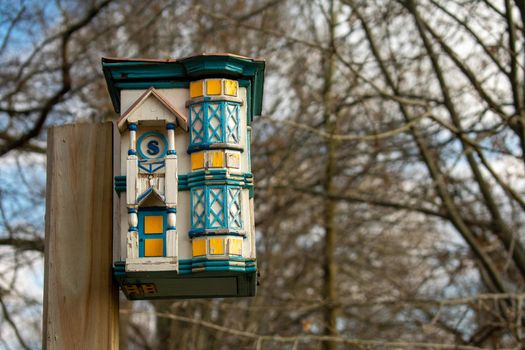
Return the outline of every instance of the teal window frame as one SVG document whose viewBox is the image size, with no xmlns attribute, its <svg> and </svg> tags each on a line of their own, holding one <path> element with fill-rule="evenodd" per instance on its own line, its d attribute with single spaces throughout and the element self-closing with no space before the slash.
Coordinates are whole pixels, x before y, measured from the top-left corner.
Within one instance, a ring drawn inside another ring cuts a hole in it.
<svg viewBox="0 0 525 350">
<path fill-rule="evenodd" d="M 195 103 L 189 105 L 190 135 L 190 143 L 189 148 L 196 147 L 206 147 L 212 144 L 221 143 L 240 145 L 240 103 L 229 101 L 204 101 Z M 196 128 L 200 121 L 200 128 Z M 213 122 L 218 120 L 218 124 Z"/>
<path fill-rule="evenodd" d="M 227 229 L 238 230 L 243 230 L 242 209 L 242 187 L 230 185 L 201 185 L 190 189 L 190 205 L 191 227 L 190 233 L 196 233 L 208 231 Z M 216 204 L 220 205 L 220 212 L 216 212 L 212 207 Z M 196 208 L 199 204 L 203 206 L 203 212 L 196 212 Z"/>
</svg>

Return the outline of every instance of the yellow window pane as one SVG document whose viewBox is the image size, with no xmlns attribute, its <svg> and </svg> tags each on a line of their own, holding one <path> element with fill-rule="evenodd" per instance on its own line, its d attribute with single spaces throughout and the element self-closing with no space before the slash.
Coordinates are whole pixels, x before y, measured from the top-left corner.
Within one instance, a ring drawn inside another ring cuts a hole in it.
<svg viewBox="0 0 525 350">
<path fill-rule="evenodd" d="M 221 80 L 219 79 L 210 79 L 206 81 L 207 91 L 207 95 L 220 95 L 222 91 L 221 86 Z"/>
<path fill-rule="evenodd" d="M 230 239 L 229 242 L 229 254 L 234 255 L 242 255 L 242 240 L 240 239 Z"/>
<path fill-rule="evenodd" d="M 203 96 L 203 80 L 199 80 L 201 81 L 196 81 L 190 82 L 190 97 L 193 98 Z"/>
<path fill-rule="evenodd" d="M 224 167 L 224 153 L 221 151 L 215 151 L 209 153 L 210 160 L 209 161 L 209 166 L 212 167 Z"/>
<path fill-rule="evenodd" d="M 200 239 L 202 240 L 194 240 L 192 243 L 192 244 L 193 257 L 206 255 L 206 240 L 204 239 Z"/>
<path fill-rule="evenodd" d="M 144 255 L 144 256 L 149 257 L 156 257 L 163 256 L 163 239 L 145 239 L 144 242 L 145 242 Z"/>
<path fill-rule="evenodd" d="M 220 255 L 224 254 L 224 240 L 221 238 L 211 238 L 210 241 L 210 254 L 213 255 Z"/>
<path fill-rule="evenodd" d="M 163 233 L 163 217 L 161 216 L 145 216 L 144 219 L 144 233 L 147 234 L 159 234 Z"/>
<path fill-rule="evenodd" d="M 191 154 L 191 158 L 192 170 L 200 169 L 204 167 L 204 152 L 197 152 L 199 153 L 195 153 Z"/>
<path fill-rule="evenodd" d="M 236 96 L 237 96 L 237 93 L 238 85 L 237 81 L 231 80 L 225 80 L 224 83 L 225 95 Z"/>
</svg>

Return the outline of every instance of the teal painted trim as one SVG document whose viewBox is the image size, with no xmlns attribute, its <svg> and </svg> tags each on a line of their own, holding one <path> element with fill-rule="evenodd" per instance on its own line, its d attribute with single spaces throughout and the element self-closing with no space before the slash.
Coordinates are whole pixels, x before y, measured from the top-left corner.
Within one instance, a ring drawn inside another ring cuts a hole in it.
<svg viewBox="0 0 525 350">
<path fill-rule="evenodd" d="M 140 202 L 150 194 L 151 194 L 153 190 L 151 187 L 149 188 L 137 198 L 137 202 Z"/>
<path fill-rule="evenodd" d="M 187 186 L 183 186 L 179 185 L 178 187 L 178 191 L 189 191 L 194 187 Z M 253 186 L 251 185 L 246 185 L 242 186 L 239 186 L 243 189 L 253 190 Z M 202 184 L 197 185 L 203 187 L 204 186 L 209 185 L 206 183 Z M 209 184 L 211 185 L 216 185 L 213 183 Z M 230 186 L 232 186 L 231 184 Z"/>
<path fill-rule="evenodd" d="M 247 125 L 250 126 L 254 118 L 255 113 L 253 109 L 254 104 L 253 103 L 252 95 L 251 82 L 246 88 L 246 101 L 247 121 Z"/>
<path fill-rule="evenodd" d="M 188 176 L 187 183 L 191 183 L 197 181 L 211 180 L 236 181 L 243 181 L 241 182 L 249 181 L 244 176 L 240 175 L 236 175 L 224 173 L 222 174 L 204 174 L 192 175 Z"/>
<path fill-rule="evenodd" d="M 208 185 L 223 184 L 237 186 L 250 190 L 250 198 L 253 198 L 254 186 L 251 182 L 253 175 L 250 173 L 241 174 L 239 177 L 237 174 L 230 174 L 230 177 L 235 177 L 232 179 L 226 179 L 227 170 L 211 169 L 206 173 L 202 170 L 190 173 L 191 174 L 178 174 L 178 191 L 187 191 L 191 189 L 191 187 Z M 119 194 L 126 191 L 126 176 L 114 176 L 114 189 Z M 243 179 L 246 179 L 243 184 Z"/>
<path fill-rule="evenodd" d="M 145 257 L 145 239 L 162 239 L 163 249 L 162 256 L 166 257 L 166 229 L 161 230 L 164 232 L 156 234 L 148 233 L 146 235 L 144 225 L 144 219 L 146 216 L 153 215 L 157 216 L 158 215 L 162 216 L 163 228 L 167 228 L 167 212 L 166 207 L 144 207 L 138 209 L 138 226 L 139 236 L 138 234 L 139 242 L 139 258 Z"/>
<path fill-rule="evenodd" d="M 116 113 L 120 113 L 120 90 L 122 89 L 119 89 L 115 86 L 114 81 L 112 77 L 111 70 L 107 69 L 104 68 L 104 61 L 102 58 L 103 73 L 107 84 L 108 90 L 112 104 Z"/>
<path fill-rule="evenodd" d="M 250 87 L 251 83 L 250 80 L 243 79 L 239 79 L 238 82 L 240 87 Z"/>
<path fill-rule="evenodd" d="M 142 61 L 138 60 L 102 58 L 102 67 L 115 112 L 120 113 L 120 90 L 125 89 L 146 89 L 150 87 L 160 88 L 171 87 L 178 84 L 186 84 L 190 81 L 205 78 L 230 78 L 240 81 L 241 86 L 245 87 L 249 93 L 251 102 L 248 110 L 249 120 L 256 116 L 261 115 L 265 65 L 263 61 L 231 55 L 201 55 L 175 60 L 146 60 Z"/>
<path fill-rule="evenodd" d="M 131 89 L 129 90 L 143 89 L 147 89 L 153 85 L 149 82 L 122 82 L 114 84 L 116 85 L 114 86 L 120 90 Z M 164 82 L 160 81 L 154 82 L 154 87 L 159 89 L 164 88 L 168 89 L 171 88 L 189 88 L 189 81 L 185 82 L 168 81 Z"/>
<path fill-rule="evenodd" d="M 238 262 L 227 260 L 208 260 L 210 261 L 196 262 L 191 266 L 196 267 L 215 266 L 241 266 L 239 265 L 230 265 L 233 264 L 238 263 Z"/>
<path fill-rule="evenodd" d="M 207 186 L 214 186 L 227 185 L 240 187 L 244 186 L 244 182 L 232 180 L 219 180 L 205 179 L 207 180 L 193 181 L 188 182 L 188 188 Z"/>
<path fill-rule="evenodd" d="M 204 170 L 204 169 L 193 171 L 192 172 L 185 174 L 189 177 L 190 176 L 194 176 L 200 174 L 225 174 L 229 171 L 228 170 L 224 168 L 219 168 L 221 169 L 210 169 Z"/>
<path fill-rule="evenodd" d="M 224 267 L 220 266 L 222 267 L 204 267 L 204 271 L 207 272 L 222 272 L 226 271 L 237 272 L 255 272 L 258 270 L 255 268 L 242 267 L 232 266 Z M 197 272 L 204 272 L 202 271 L 193 271 L 193 273 Z M 202 268 L 198 268 L 196 269 L 200 269 Z"/>
<path fill-rule="evenodd" d="M 196 265 L 194 268 L 211 267 L 221 267 L 225 268 L 230 267 L 237 267 L 245 270 L 240 272 L 249 271 L 256 271 L 256 261 L 251 259 L 247 259 L 242 257 L 235 257 L 233 256 L 228 259 L 218 260 L 208 260 L 205 258 L 199 258 L 179 260 L 179 274 L 189 274 L 192 272 L 191 269 L 192 263 Z M 117 277 L 125 278 L 129 276 L 128 275 L 125 270 L 125 261 L 118 261 L 114 263 L 113 270 L 113 274 Z M 244 262 L 246 266 L 232 266 L 228 264 L 234 262 Z"/>
<path fill-rule="evenodd" d="M 197 152 L 203 150 L 229 150 L 238 151 L 242 153 L 244 153 L 244 149 L 240 144 L 228 143 L 201 143 L 194 145 L 190 145 L 187 149 L 187 153 L 189 154 Z"/>
<path fill-rule="evenodd" d="M 112 67 L 112 77 L 115 79 L 120 79 L 130 81 L 141 79 L 143 80 L 147 79 L 152 80 L 164 80 L 181 78 L 185 75 L 184 68 L 180 65 L 166 65 L 151 63 L 144 65 L 136 65 L 135 62 L 130 62 L 125 65 L 120 65 L 114 66 L 114 63 L 107 64 Z"/>
<path fill-rule="evenodd" d="M 114 179 L 114 187 L 115 191 L 119 194 L 126 191 L 126 176 L 115 176 Z"/>
<path fill-rule="evenodd" d="M 225 167 L 220 169 L 215 169 L 201 170 L 185 174 L 184 180 L 188 181 L 192 181 L 198 179 L 231 179 L 246 180 L 250 181 L 254 176 L 250 173 L 230 173 Z M 180 174 L 179 177 L 180 180 Z"/>
<path fill-rule="evenodd" d="M 229 179 L 236 180 L 234 179 L 241 180 L 245 180 L 246 178 L 247 177 L 242 174 L 236 174 L 228 173 L 225 169 L 223 172 L 218 172 L 213 173 L 211 172 L 194 174 L 196 173 L 190 173 L 187 177 L 187 181 L 189 182 L 197 180 L 210 179 L 218 179 L 216 180 L 222 179 L 226 180 Z"/>
<path fill-rule="evenodd" d="M 248 171 L 251 172 L 251 139 L 252 129 L 253 128 L 249 127 L 247 129 L 247 138 L 246 142 L 247 154 L 247 161 Z"/>
<path fill-rule="evenodd" d="M 198 185 L 199 183 L 200 185 L 207 184 L 211 185 L 214 184 L 218 185 L 225 184 L 229 184 L 237 186 L 242 186 L 245 184 L 244 180 L 229 179 L 211 178 L 206 178 L 204 179 L 193 179 L 189 181 L 188 182 L 188 186 L 193 187 Z"/>
<path fill-rule="evenodd" d="M 246 237 L 246 233 L 237 229 L 220 228 L 212 229 L 213 228 L 205 229 L 200 228 L 198 229 L 193 229 L 188 232 L 189 237 L 192 238 L 210 236 L 225 236 Z M 216 230 L 228 230 L 227 232 L 223 232 L 217 233 Z"/>
<path fill-rule="evenodd" d="M 113 273 L 115 276 L 116 277 L 125 277 L 126 275 L 125 266 L 125 262 L 121 262 L 121 261 L 115 263 L 113 267 Z"/>
</svg>

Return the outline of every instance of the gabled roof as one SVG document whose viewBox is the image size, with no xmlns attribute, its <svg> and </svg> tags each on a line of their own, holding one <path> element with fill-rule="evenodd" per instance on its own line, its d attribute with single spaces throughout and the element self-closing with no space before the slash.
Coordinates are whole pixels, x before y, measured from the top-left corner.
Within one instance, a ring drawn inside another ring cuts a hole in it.
<svg viewBox="0 0 525 350">
<path fill-rule="evenodd" d="M 178 126 L 182 128 L 183 130 L 188 131 L 188 125 L 187 118 L 181 113 L 161 94 L 160 94 L 155 88 L 151 87 L 141 95 L 128 109 L 123 115 L 119 118 L 117 124 L 120 131 L 126 129 L 126 122 L 133 112 L 137 110 L 150 96 L 154 96 L 165 107 L 174 115 L 176 121 Z"/>
<path fill-rule="evenodd" d="M 248 120 L 252 121 L 253 117 L 261 115 L 265 64 L 264 60 L 224 53 L 218 54 L 203 54 L 177 59 L 169 59 L 118 58 L 106 57 L 102 58 L 102 65 L 109 92 L 115 111 L 120 113 L 120 91 L 126 89 L 146 89 L 150 87 L 161 88 L 189 88 L 189 82 L 206 78 L 226 78 L 239 80 L 241 86 L 246 87 L 247 91 Z"/>
</svg>

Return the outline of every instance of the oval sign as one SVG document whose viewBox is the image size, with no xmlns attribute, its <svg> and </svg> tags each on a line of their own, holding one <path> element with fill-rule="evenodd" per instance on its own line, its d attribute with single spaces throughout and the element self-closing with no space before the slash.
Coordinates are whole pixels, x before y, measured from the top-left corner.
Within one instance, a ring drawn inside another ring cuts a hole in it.
<svg viewBox="0 0 525 350">
<path fill-rule="evenodd" d="M 167 152 L 167 143 L 166 139 L 164 135 L 158 132 L 154 131 L 149 131 L 140 136 L 137 142 L 137 149 L 139 154 L 142 159 L 153 159 L 164 158 Z"/>
</svg>

